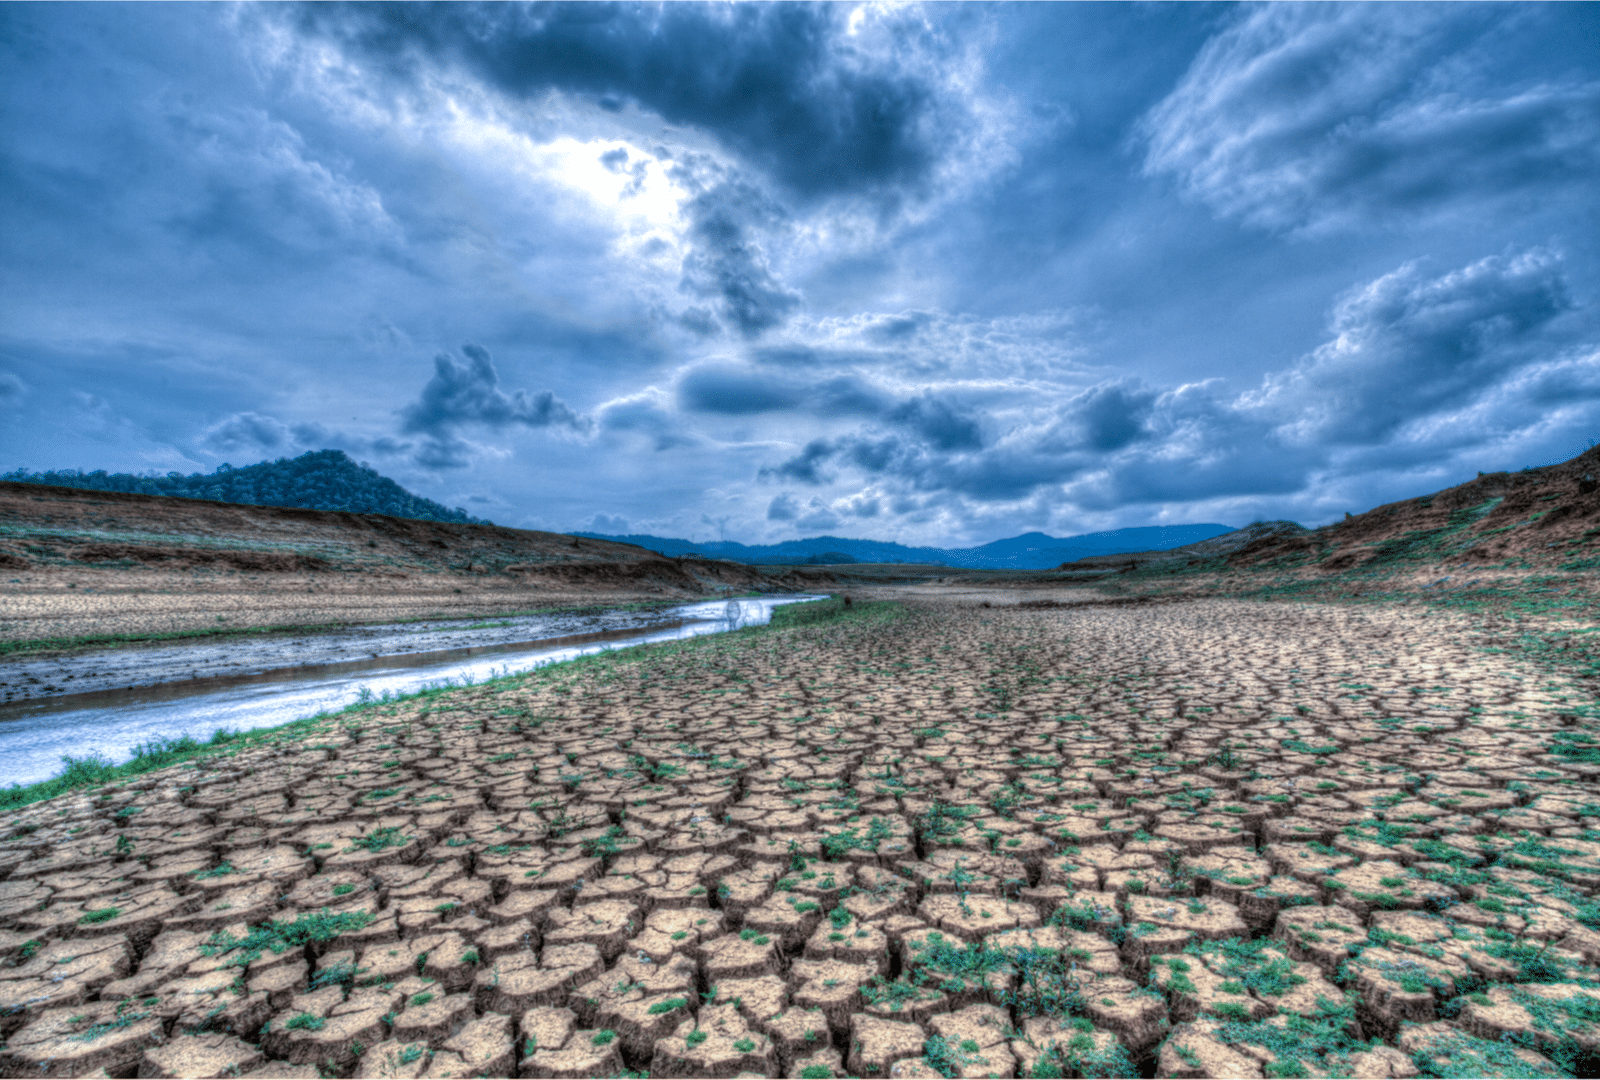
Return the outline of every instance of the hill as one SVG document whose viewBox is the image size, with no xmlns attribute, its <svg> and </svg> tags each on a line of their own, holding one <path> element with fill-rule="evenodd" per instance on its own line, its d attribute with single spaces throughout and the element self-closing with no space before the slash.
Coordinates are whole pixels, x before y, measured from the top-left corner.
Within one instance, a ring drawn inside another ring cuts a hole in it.
<svg viewBox="0 0 1600 1080">
<path fill-rule="evenodd" d="M 341 451 L 329 449 L 239 468 L 224 463 L 211 474 L 140 476 L 136 474 L 73 470 L 42 472 L 17 471 L 0 475 L 0 481 L 59 486 L 99 491 L 178 497 L 228 503 L 378 514 L 408 519 L 488 524 L 468 515 L 463 508 L 450 508 L 412 493 L 367 466 L 358 464 Z"/>
<path fill-rule="evenodd" d="M 673 557 L 697 555 L 752 565 L 776 566 L 856 563 L 901 563 L 975 569 L 1039 570 L 1052 568 L 1065 561 L 1086 557 L 1182 546 L 1232 532 L 1229 526 L 1216 524 L 1185 525 L 1131 528 L 1059 538 L 1035 531 L 972 548 L 911 547 L 892 542 L 824 536 L 788 541 L 772 545 L 746 545 L 730 541 L 696 542 L 643 534 L 617 535 L 582 532 L 573 535 L 635 545 Z"/>
<path fill-rule="evenodd" d="M 1151 564 L 1172 563 L 1186 564 L 1230 556 L 1262 539 L 1300 536 L 1311 531 L 1295 522 L 1281 520 L 1254 523 L 1244 528 L 1178 547 L 1085 557 L 1061 564 L 1061 570 L 1102 569 L 1131 570 Z"/>
<path fill-rule="evenodd" d="M 1417 597 L 1461 609 L 1519 613 L 1556 612 L 1592 622 L 1600 578 L 1600 446 L 1563 463 L 1513 472 L 1487 473 L 1448 488 L 1382 505 L 1312 530 L 1288 521 L 1264 522 L 1193 545 L 1072 561 L 1059 568 L 1115 596 L 1203 595 L 1306 600 L 1394 600 Z M 1600 650 L 1585 654 L 1591 677 L 1600 677 Z"/>
<path fill-rule="evenodd" d="M 1312 531 L 1263 535 L 1228 557 L 1230 566 L 1263 569 L 1314 569 L 1319 572 L 1371 571 L 1429 565 L 1451 568 L 1546 568 L 1572 572 L 1600 570 L 1600 487 L 1593 478 L 1600 470 L 1600 446 L 1565 462 L 1521 471 L 1482 474 L 1470 481 L 1430 494 L 1386 504 Z"/>
<path fill-rule="evenodd" d="M 832 580 L 826 573 L 797 569 L 774 574 L 730 562 L 668 558 L 634 546 L 485 524 L 420 520 L 382 515 L 229 503 L 28 483 L 0 482 L 0 657 L 23 644 L 113 642 L 207 633 L 485 616 L 562 607 L 687 600 L 712 595 L 817 589 Z"/>
</svg>

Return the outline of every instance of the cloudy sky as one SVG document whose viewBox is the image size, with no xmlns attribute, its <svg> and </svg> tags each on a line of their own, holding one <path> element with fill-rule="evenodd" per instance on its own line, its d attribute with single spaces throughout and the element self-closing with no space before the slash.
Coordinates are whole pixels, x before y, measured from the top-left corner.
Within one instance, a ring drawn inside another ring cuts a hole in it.
<svg viewBox="0 0 1600 1080">
<path fill-rule="evenodd" d="M 1289 518 L 1311 525 L 1493 471 L 1566 459 L 1600 434 L 1600 5 L 1112 5 L 220 6 L 7 4 L 0 16 L 0 467 L 208 471 L 328 447 L 342 448 L 417 491 L 509 526 L 768 541 L 822 533 L 936 544 L 979 543 L 1033 529 L 1064 535 L 1125 526 Z"/>
</svg>

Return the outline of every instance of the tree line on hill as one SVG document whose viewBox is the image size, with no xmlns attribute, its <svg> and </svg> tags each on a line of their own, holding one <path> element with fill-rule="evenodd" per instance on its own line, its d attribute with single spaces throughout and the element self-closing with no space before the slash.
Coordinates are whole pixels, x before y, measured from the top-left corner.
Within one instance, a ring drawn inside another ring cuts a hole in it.
<svg viewBox="0 0 1600 1080">
<path fill-rule="evenodd" d="M 403 518 L 462 523 L 490 524 L 468 515 L 464 508 L 451 508 L 412 493 L 366 465 L 356 463 L 342 451 L 328 449 L 238 468 L 224 462 L 212 473 L 145 475 L 75 470 L 35 472 L 19 469 L 0 475 L 0 480 L 95 490 L 190 498 L 221 502 L 379 514 Z"/>
</svg>

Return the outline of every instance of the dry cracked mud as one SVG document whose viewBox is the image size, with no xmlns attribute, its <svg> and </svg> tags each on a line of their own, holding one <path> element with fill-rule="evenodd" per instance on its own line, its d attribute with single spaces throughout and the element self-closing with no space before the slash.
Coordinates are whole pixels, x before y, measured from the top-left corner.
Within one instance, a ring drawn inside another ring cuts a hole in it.
<svg viewBox="0 0 1600 1080">
<path fill-rule="evenodd" d="M 28 807 L 0 818 L 0 1075 L 13 1076 L 956 1076 L 1592 1075 L 1600 1054 L 1600 814 L 1592 698 L 1554 673 L 1486 653 L 1457 620 L 1399 610 L 1202 601 L 1141 606 L 1046 609 L 865 605 L 835 619 L 626 654 L 339 716 L 315 736 L 256 746 Z"/>
</svg>

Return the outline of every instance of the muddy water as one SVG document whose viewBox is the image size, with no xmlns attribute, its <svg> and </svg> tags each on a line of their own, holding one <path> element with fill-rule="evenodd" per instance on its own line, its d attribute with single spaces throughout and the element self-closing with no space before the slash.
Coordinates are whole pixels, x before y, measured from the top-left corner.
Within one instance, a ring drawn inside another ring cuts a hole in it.
<svg viewBox="0 0 1600 1080">
<path fill-rule="evenodd" d="M 40 781 L 60 772 L 62 756 L 100 753 L 114 761 L 128 760 L 135 745 L 157 738 L 208 738 L 219 728 L 242 731 L 274 726 L 352 704 L 365 695 L 403 694 L 442 684 L 479 681 L 611 649 L 683 639 L 767 623 L 776 605 L 823 598 L 803 595 L 702 602 L 649 613 L 614 612 L 562 619 L 556 635 L 521 641 L 504 641 L 505 627 L 487 641 L 479 630 L 450 636 L 448 627 L 430 627 L 427 644 L 447 647 L 344 659 L 336 643 L 309 642 L 304 654 L 317 662 L 260 670 L 258 661 L 217 661 L 212 669 L 227 672 L 128 688 L 53 696 L 0 705 L 0 785 Z M 393 635 L 370 634 L 362 644 L 392 643 Z"/>
</svg>

